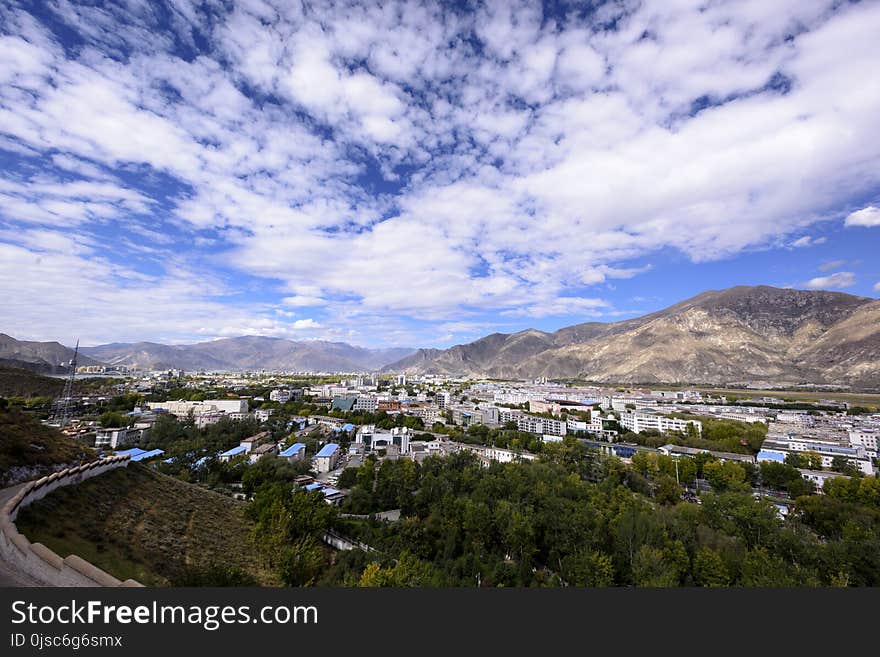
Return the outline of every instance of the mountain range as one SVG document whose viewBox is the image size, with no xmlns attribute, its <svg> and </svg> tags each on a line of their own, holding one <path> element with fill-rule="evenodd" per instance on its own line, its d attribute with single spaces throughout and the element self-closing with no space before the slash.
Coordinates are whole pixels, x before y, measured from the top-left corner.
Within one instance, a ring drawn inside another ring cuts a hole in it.
<svg viewBox="0 0 880 657">
<path fill-rule="evenodd" d="M 319 372 L 349 372 L 374 371 L 411 353 L 411 348 L 368 349 L 339 342 L 317 341 L 297 341 L 259 336 L 243 336 L 185 345 L 170 345 L 148 342 L 110 344 L 79 348 L 78 365 L 102 365 L 121 366 L 147 370 L 181 369 L 186 370 L 218 370 L 235 371 L 259 369 Z M 16 340 L 8 335 L 0 334 L 0 361 L 8 365 L 33 369 L 56 368 L 67 364 L 73 356 L 73 350 L 56 342 L 28 342 Z"/>
<path fill-rule="evenodd" d="M 827 291 L 808 291 L 760 286 L 708 291 L 660 311 L 620 322 L 587 322 L 550 332 L 528 329 L 510 334 L 497 333 L 446 349 L 367 349 L 338 342 L 290 340 L 249 335 L 186 345 L 167 345 L 149 342 L 119 343 L 80 348 L 79 364 L 106 364 L 144 369 L 225 370 L 277 370 L 327 372 L 380 371 L 519 379 L 539 377 L 577 379 L 610 383 L 745 385 L 749 384 L 843 386 L 859 390 L 880 389 L 880 300 Z M 39 368 L 64 366 L 72 356 L 72 350 L 55 342 L 26 342 L 0 333 L 0 364 Z"/>
<path fill-rule="evenodd" d="M 862 390 L 880 388 L 880 300 L 827 291 L 807 291 L 759 286 L 705 292 L 665 309 L 633 319 L 610 323 L 590 322 L 567 327 L 551 333 L 530 329 L 510 334 L 495 333 L 475 341 L 443 350 L 423 349 L 386 367 L 386 371 L 514 378 L 549 377 L 620 383 L 669 383 L 727 385 L 760 384 L 777 385 L 840 385 Z"/>
</svg>

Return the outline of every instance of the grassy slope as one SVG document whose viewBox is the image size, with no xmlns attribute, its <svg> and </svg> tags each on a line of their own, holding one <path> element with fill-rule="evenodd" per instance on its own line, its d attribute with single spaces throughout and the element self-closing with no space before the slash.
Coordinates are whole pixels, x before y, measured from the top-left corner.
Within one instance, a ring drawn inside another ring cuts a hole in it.
<svg viewBox="0 0 880 657">
<path fill-rule="evenodd" d="M 0 410 L 0 485 L 4 485 L 5 475 L 12 466 L 34 466 L 44 468 L 47 473 L 54 464 L 75 464 L 95 459 L 93 452 L 74 439 L 67 436 L 56 429 L 42 424 L 34 417 L 16 409 Z"/>
<path fill-rule="evenodd" d="M 274 585 L 273 577 L 263 566 L 249 540 L 251 525 L 244 515 L 244 504 L 223 496 L 160 474 L 141 464 L 132 464 L 77 485 L 59 489 L 25 510 L 17 522 L 19 529 L 33 542 L 42 542 L 62 556 L 74 553 L 121 579 L 133 578 L 147 585 L 162 586 L 171 584 L 184 566 L 203 568 L 212 563 L 238 567 L 251 575 L 261 584 Z"/>
<path fill-rule="evenodd" d="M 49 377 L 24 369 L 0 366 L 0 396 L 7 397 L 23 397 L 27 398 L 38 397 L 53 397 L 61 394 L 65 383 L 63 379 Z"/>
</svg>

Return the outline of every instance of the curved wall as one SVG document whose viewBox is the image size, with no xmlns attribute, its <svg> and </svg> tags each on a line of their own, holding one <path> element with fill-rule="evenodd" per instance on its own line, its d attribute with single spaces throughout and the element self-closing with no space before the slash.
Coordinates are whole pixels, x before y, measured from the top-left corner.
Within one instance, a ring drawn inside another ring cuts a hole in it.
<svg viewBox="0 0 880 657">
<path fill-rule="evenodd" d="M 106 586 L 143 586 L 133 579 L 121 581 L 76 555 L 69 555 L 63 558 L 40 543 L 32 543 L 16 529 L 15 522 L 19 511 L 34 501 L 40 499 L 59 487 L 77 484 L 85 480 L 120 467 L 127 467 L 130 461 L 128 455 L 115 455 L 86 464 L 57 472 L 37 480 L 24 484 L 20 491 L 0 509 L 0 556 L 46 586 L 66 587 L 75 586 L 85 587 Z"/>
</svg>

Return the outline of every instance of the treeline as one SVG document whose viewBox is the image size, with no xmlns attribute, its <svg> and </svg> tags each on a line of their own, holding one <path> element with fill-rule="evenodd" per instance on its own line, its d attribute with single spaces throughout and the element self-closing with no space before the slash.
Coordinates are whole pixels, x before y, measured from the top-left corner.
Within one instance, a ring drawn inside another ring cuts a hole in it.
<svg viewBox="0 0 880 657">
<path fill-rule="evenodd" d="M 232 420 L 225 418 L 199 429 L 191 420 L 180 421 L 171 414 L 161 414 L 148 432 L 145 442 L 141 447 L 148 450 L 161 449 L 166 452 L 166 457 L 193 456 L 211 455 L 235 447 L 241 440 L 257 433 L 260 429 L 259 423 L 253 420 Z"/>
<path fill-rule="evenodd" d="M 749 472 L 738 464 L 706 460 L 692 472 L 684 459 L 679 464 L 679 480 L 702 474 L 717 490 L 702 494 L 699 504 L 682 501 L 669 461 L 658 457 L 628 468 L 616 459 L 603 459 L 570 439 L 563 444 L 548 444 L 540 462 L 482 465 L 470 453 L 428 459 L 423 463 L 357 469 L 348 511 L 400 507 L 405 515 L 397 524 L 336 519 L 338 528 L 377 549 L 377 553 L 340 555 L 316 580 L 328 584 L 393 584 L 405 579 L 409 584 L 448 586 L 732 586 L 872 586 L 880 584 L 880 488 L 875 477 L 833 480 L 826 495 L 799 494 L 790 517 L 782 519 L 773 503 L 751 495 L 750 476 L 776 488 L 786 488 L 793 497 L 799 492 L 791 466 L 769 463 Z M 393 572 L 403 562 L 406 573 Z"/>
<path fill-rule="evenodd" d="M 673 416 L 686 420 L 699 420 L 702 424 L 702 434 L 698 436 L 689 436 L 679 432 L 662 433 L 652 429 L 637 433 L 620 429 L 619 441 L 629 442 L 654 448 L 667 444 L 672 444 L 715 451 L 748 454 L 757 454 L 766 437 L 768 426 L 763 423 L 748 423 L 736 420 L 720 419 L 683 413 L 678 413 Z"/>
</svg>

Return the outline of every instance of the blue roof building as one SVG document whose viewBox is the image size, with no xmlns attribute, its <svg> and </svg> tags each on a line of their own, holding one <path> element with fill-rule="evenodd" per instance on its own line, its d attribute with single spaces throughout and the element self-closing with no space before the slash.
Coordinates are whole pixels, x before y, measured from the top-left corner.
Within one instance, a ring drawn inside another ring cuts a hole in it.
<svg viewBox="0 0 880 657">
<path fill-rule="evenodd" d="M 318 472 L 329 472 L 334 468 L 338 460 L 340 454 L 339 445 L 335 443 L 328 443 L 316 454 L 314 459 L 315 463 L 315 467 Z"/>
<path fill-rule="evenodd" d="M 146 451 L 131 457 L 131 461 L 137 462 L 151 459 L 160 456 L 164 454 L 164 450 L 158 449 L 153 449 L 155 450 Z"/>
<path fill-rule="evenodd" d="M 326 457 L 332 456 L 338 449 L 340 445 L 333 443 L 327 443 L 316 455 L 317 458 Z"/>
<path fill-rule="evenodd" d="M 782 463 L 785 459 L 785 454 L 781 452 L 774 451 L 768 450 L 760 450 L 757 456 L 757 462 L 766 461 L 774 461 Z"/>
<path fill-rule="evenodd" d="M 304 451 L 306 447 L 305 443 L 297 442 L 280 452 L 279 457 L 282 457 L 290 459 L 299 459 L 304 457 Z"/>
<path fill-rule="evenodd" d="M 139 448 L 129 448 L 131 449 L 121 450 L 114 453 L 117 455 L 127 455 L 133 459 L 137 455 L 145 453 L 147 451 Z"/>
<path fill-rule="evenodd" d="M 222 461 L 227 461 L 237 456 L 245 454 L 247 451 L 247 447 L 242 445 L 238 446 L 224 452 L 219 455 L 219 459 Z"/>
</svg>

